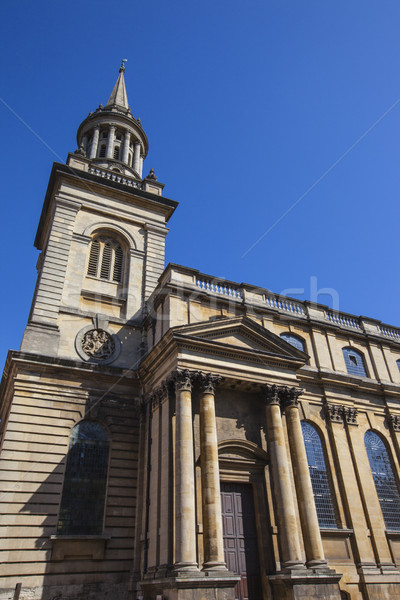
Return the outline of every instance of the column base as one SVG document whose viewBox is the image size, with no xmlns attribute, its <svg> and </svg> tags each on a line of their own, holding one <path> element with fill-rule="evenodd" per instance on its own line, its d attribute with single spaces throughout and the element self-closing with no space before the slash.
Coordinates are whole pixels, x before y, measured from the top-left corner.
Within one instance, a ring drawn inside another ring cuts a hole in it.
<svg viewBox="0 0 400 600">
<path fill-rule="evenodd" d="M 197 563 L 187 562 L 179 562 L 174 564 L 170 572 L 170 577 L 192 577 L 203 576 L 199 568 Z"/>
<path fill-rule="evenodd" d="M 328 572 L 333 572 L 329 567 L 327 562 L 324 558 L 320 560 L 312 560 L 306 563 L 306 565 L 309 570 L 316 571 L 321 572 L 319 571 Z"/>
<path fill-rule="evenodd" d="M 225 562 L 215 561 L 209 561 L 205 563 L 204 564 L 202 570 L 204 572 L 207 574 L 211 572 L 216 572 L 216 575 L 222 575 L 225 573 L 229 575 L 233 574 L 228 570 Z"/>
<path fill-rule="evenodd" d="M 306 571 L 306 567 L 304 563 L 304 562 L 292 560 L 293 561 L 285 561 L 282 565 L 282 571 L 290 573 L 289 572 L 301 570 L 302 572 Z"/>
</svg>

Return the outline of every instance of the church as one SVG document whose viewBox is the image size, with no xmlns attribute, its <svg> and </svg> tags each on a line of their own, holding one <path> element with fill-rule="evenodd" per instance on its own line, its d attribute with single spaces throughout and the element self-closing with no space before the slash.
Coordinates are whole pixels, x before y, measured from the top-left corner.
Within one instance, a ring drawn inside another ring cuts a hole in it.
<svg viewBox="0 0 400 600">
<path fill-rule="evenodd" d="M 107 103 L 90 112 L 77 129 L 77 150 L 69 154 L 66 164 L 53 163 L 34 246 L 39 250 L 37 283 L 20 351 L 9 351 L 1 385 L 0 474 L 1 504 L 1 600 L 391 600 L 400 599 L 400 330 L 377 320 L 334 311 L 323 305 L 279 296 L 266 289 L 224 280 L 185 266 L 164 263 L 166 236 L 177 202 L 167 197 L 153 169 L 143 169 L 149 145 L 144 129 L 129 107 L 123 65 Z"/>
</svg>

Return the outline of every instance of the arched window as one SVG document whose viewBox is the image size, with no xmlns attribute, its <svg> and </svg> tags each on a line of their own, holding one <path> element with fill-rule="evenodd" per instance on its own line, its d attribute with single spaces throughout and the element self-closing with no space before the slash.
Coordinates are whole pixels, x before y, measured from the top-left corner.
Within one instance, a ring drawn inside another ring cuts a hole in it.
<svg viewBox="0 0 400 600">
<path fill-rule="evenodd" d="M 305 352 L 305 348 L 304 341 L 299 337 L 291 333 L 283 333 L 279 335 L 281 338 L 296 348 L 304 352 Z"/>
<path fill-rule="evenodd" d="M 347 370 L 348 373 L 362 376 L 367 377 L 366 369 L 363 357 L 360 353 L 352 348 L 343 348 L 343 354 Z"/>
<path fill-rule="evenodd" d="M 370 430 L 366 432 L 364 440 L 376 489 L 386 527 L 389 530 L 400 530 L 400 498 L 399 489 L 392 466 L 388 451 L 384 442 L 378 434 Z"/>
<path fill-rule="evenodd" d="M 301 424 L 313 490 L 319 524 L 323 528 L 337 528 L 337 519 L 333 501 L 331 487 L 327 470 L 321 439 L 318 432 L 310 423 L 302 421 Z"/>
<path fill-rule="evenodd" d="M 121 282 L 123 277 L 123 270 L 124 254 L 121 246 L 117 241 L 105 236 L 99 236 L 92 240 L 90 248 L 87 274 L 91 276 L 106 280 L 110 280 L 116 282 Z"/>
<path fill-rule="evenodd" d="M 71 434 L 64 479 L 64 483 L 57 529 L 59 535 L 95 535 L 102 534 L 108 465 L 109 439 L 107 432 L 99 423 L 92 421 L 82 421 L 74 427 Z"/>
</svg>

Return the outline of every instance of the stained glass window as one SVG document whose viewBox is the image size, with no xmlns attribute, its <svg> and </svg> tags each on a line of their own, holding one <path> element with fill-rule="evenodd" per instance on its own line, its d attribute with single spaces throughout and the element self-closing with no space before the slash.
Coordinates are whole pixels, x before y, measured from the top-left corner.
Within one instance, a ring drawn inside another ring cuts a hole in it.
<svg viewBox="0 0 400 600">
<path fill-rule="evenodd" d="M 102 425 L 93 421 L 82 421 L 74 427 L 71 434 L 66 466 L 64 483 L 57 532 L 61 535 L 95 535 L 102 533 L 108 464 L 109 444 L 109 437 Z"/>
<path fill-rule="evenodd" d="M 296 348 L 304 352 L 305 352 L 305 348 L 303 340 L 297 336 L 290 333 L 282 333 L 280 336 L 281 338 Z"/>
<path fill-rule="evenodd" d="M 348 373 L 362 376 L 367 377 L 367 374 L 365 366 L 363 357 L 360 353 L 355 350 L 351 348 L 343 348 L 343 353 L 346 366 Z"/>
<path fill-rule="evenodd" d="M 389 530 L 400 530 L 400 498 L 398 484 L 395 477 L 389 454 L 384 442 L 378 434 L 372 431 L 367 431 L 364 439 L 374 481 L 386 527 Z"/>
<path fill-rule="evenodd" d="M 328 474 L 321 440 L 318 431 L 309 423 L 303 421 L 301 424 L 311 479 L 318 519 L 320 527 L 327 528 L 337 528 L 337 519 L 333 501 L 331 487 Z"/>
</svg>

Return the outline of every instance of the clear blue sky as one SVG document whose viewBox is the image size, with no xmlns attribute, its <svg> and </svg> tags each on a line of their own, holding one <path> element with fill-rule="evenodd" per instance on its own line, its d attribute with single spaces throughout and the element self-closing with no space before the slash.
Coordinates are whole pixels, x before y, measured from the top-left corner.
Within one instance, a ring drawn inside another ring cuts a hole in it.
<svg viewBox="0 0 400 600">
<path fill-rule="evenodd" d="M 341 311 L 367 315 L 399 326 L 398 303 L 400 288 L 398 275 L 400 164 L 400 5 L 398 1 L 288 0 L 209 0 L 83 1 L 2 0 L 0 50 L 2 61 L 0 96 L 3 259 L 0 263 L 2 321 L 0 347 L 0 363 L 4 364 L 7 348 L 18 349 L 34 289 L 37 254 L 33 242 L 53 160 L 63 161 L 76 148 L 75 131 L 88 112 L 105 103 L 117 77 L 121 58 L 127 58 L 126 82 L 133 115 L 140 116 L 151 146 L 144 170 L 153 168 L 165 186 L 165 195 L 181 202 L 171 222 L 167 245 L 167 260 L 200 269 L 205 273 L 276 290 L 303 289 L 302 299 L 310 298 L 312 277 L 318 288 L 333 288 L 338 294 Z M 312 190 L 246 255 L 247 250 L 312 186 Z M 319 296 L 320 302 L 329 302 L 328 296 Z"/>
</svg>

